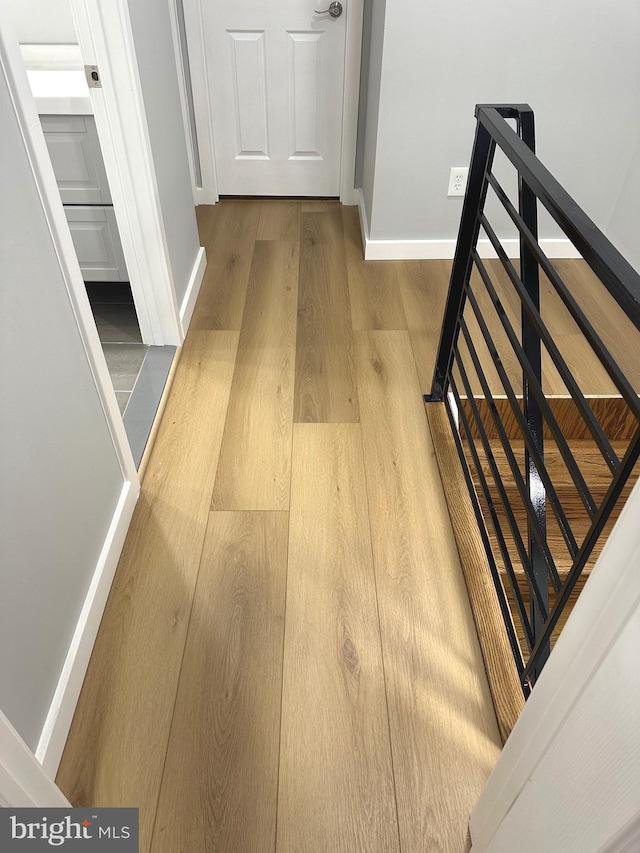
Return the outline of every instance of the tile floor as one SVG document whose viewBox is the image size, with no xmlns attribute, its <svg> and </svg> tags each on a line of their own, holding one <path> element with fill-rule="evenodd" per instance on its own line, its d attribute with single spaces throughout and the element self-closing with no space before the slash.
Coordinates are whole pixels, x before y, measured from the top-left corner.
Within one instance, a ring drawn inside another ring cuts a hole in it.
<svg viewBox="0 0 640 853">
<path fill-rule="evenodd" d="M 106 302 L 101 299 L 92 299 L 92 308 L 98 331 L 120 409 L 123 415 L 129 402 L 131 394 L 149 348 L 143 344 L 134 306 L 131 301 Z M 125 299 L 119 294 L 114 297 Z"/>
<path fill-rule="evenodd" d="M 90 285 L 88 289 L 93 313 L 109 371 L 135 462 L 139 466 L 175 352 L 175 347 L 165 346 L 148 346 L 143 344 L 135 310 L 128 288 L 119 284 L 111 289 L 106 285 Z"/>
</svg>

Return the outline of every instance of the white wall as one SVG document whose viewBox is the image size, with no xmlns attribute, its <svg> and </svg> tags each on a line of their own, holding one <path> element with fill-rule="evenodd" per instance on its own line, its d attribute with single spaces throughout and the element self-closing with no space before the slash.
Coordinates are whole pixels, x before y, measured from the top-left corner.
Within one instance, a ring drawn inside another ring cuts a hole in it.
<svg viewBox="0 0 640 853">
<path fill-rule="evenodd" d="M 2 0 L 12 20 L 14 29 L 20 43 L 47 44 L 76 44 L 76 36 L 70 8 L 68 0 Z"/>
<path fill-rule="evenodd" d="M 371 233 L 373 239 L 455 239 L 462 201 L 446 197 L 449 168 L 468 163 L 474 131 L 474 104 L 481 102 L 529 102 L 536 113 L 539 156 L 600 227 L 607 227 L 634 150 L 640 127 L 640 5 L 634 0 L 604 3 L 593 0 L 539 0 L 534 7 L 523 0 L 489 0 L 424 3 L 413 0 L 396 0 L 386 8 L 379 112 L 375 146 L 368 145 L 362 171 L 372 170 L 375 156 L 375 178 L 372 185 L 362 182 Z M 640 226 L 638 205 L 625 205 L 624 215 L 632 216 L 636 232 Z"/>
<path fill-rule="evenodd" d="M 637 484 L 597 563 L 527 703 L 474 810 L 471 821 L 473 853 L 556 853 L 631 853 L 640 849 L 640 673 L 637 660 L 640 637 L 640 533 L 637 522 L 640 511 L 640 484 Z"/>
<path fill-rule="evenodd" d="M 197 229 L 177 73 L 168 4 L 171 0 L 128 0 L 132 28 L 163 220 L 178 304 L 182 303 L 200 246 Z"/>
<path fill-rule="evenodd" d="M 83 343 L 10 94 L 6 78 L 0 66 L 0 125 L 3 129 L 0 150 L 0 184 L 3 193 L 0 208 L 0 461 L 0 706 L 31 749 L 36 749 L 87 593 L 123 488 L 123 475 Z M 38 125 L 34 109 L 31 123 Z"/>
</svg>

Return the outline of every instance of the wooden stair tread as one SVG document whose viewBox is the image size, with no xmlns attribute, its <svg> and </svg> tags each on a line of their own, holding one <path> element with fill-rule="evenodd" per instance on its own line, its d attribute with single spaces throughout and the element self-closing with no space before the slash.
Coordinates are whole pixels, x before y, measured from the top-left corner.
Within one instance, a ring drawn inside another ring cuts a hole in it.
<svg viewBox="0 0 640 853">
<path fill-rule="evenodd" d="M 579 548 L 589 532 L 591 521 L 555 440 L 546 437 L 544 448 L 545 465 Z M 596 504 L 600 504 L 605 498 L 612 481 L 612 475 L 608 465 L 592 439 L 577 438 L 567 440 L 570 450 Z M 492 466 L 483 448 L 476 445 L 480 469 L 489 486 L 489 492 L 512 564 L 516 582 L 527 613 L 531 604 L 530 584 L 518 555 L 505 510 L 493 477 Z M 633 475 L 625 486 L 570 596 L 551 637 L 551 647 L 555 644 L 596 562 L 640 471 L 640 462 Z M 525 658 L 529 649 L 521 621 L 511 580 L 506 570 L 484 494 L 474 464 L 469 465 L 483 515 L 487 521 L 488 536 L 510 609 L 515 630 Z M 503 486 L 523 541 L 527 543 L 527 515 L 504 448 L 499 438 L 491 438 L 489 443 L 494 465 L 503 481 Z M 553 509 L 548 500 L 547 505 L 547 542 L 560 578 L 564 583 L 572 565 L 572 560 Z M 510 438 L 510 447 L 521 471 L 524 472 L 525 442 L 520 438 Z M 629 444 L 629 440 L 617 438 L 611 441 L 612 447 L 619 459 L 623 457 Z M 550 585 L 550 607 L 554 604 L 556 593 Z"/>
<path fill-rule="evenodd" d="M 631 412 L 625 400 L 620 397 L 590 397 L 588 404 L 609 440 L 630 440 L 638 432 L 638 422 Z M 564 435 L 575 440 L 582 439 L 591 440 L 591 434 L 583 421 L 573 400 L 569 397 L 548 397 L 547 401 Z M 507 436 L 511 439 L 520 439 L 521 433 L 510 403 L 506 398 L 493 398 L 498 412 L 504 425 Z M 486 399 L 477 396 L 474 400 L 478 408 L 481 420 L 490 438 L 497 438 L 497 433 L 489 405 Z M 478 437 L 478 432 L 473 421 L 471 406 L 467 400 L 462 400 L 463 408 L 471 423 L 472 436 Z M 545 425 L 544 437 L 552 438 L 549 428 Z"/>
<path fill-rule="evenodd" d="M 592 493 L 605 494 L 612 480 L 611 470 L 593 442 L 586 440 L 568 440 L 569 448 Z M 557 489 L 566 486 L 573 488 L 573 481 L 560 450 L 554 441 L 546 440 L 544 446 L 544 461 L 549 476 Z M 511 468 L 507 459 L 507 454 L 497 438 L 489 443 L 499 472 L 508 484 L 511 477 Z M 524 440 L 511 439 L 510 444 L 514 456 L 523 471 L 524 459 Z M 477 446 L 483 472 L 486 476 L 491 476 L 491 467 L 482 447 Z M 627 441 L 616 440 L 611 442 L 613 450 L 621 460 L 628 446 Z"/>
</svg>

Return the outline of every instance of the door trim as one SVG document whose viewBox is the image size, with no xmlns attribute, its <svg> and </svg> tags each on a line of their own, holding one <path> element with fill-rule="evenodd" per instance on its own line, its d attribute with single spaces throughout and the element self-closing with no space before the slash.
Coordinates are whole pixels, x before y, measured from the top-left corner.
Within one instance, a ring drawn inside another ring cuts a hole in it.
<svg viewBox="0 0 640 853">
<path fill-rule="evenodd" d="M 53 780 L 49 777 L 28 747 L 0 709 L 0 807 L 51 807 L 67 808 L 71 805 Z"/>
<path fill-rule="evenodd" d="M 187 154 L 194 204 L 196 206 L 199 202 L 196 162 L 195 154 L 197 141 L 194 137 L 190 120 L 190 116 L 188 88 L 188 81 L 190 74 L 190 64 L 189 59 L 189 71 L 185 66 L 185 58 L 184 51 L 188 51 L 187 46 L 182 44 L 183 40 L 180 25 L 178 4 L 182 0 L 169 0 L 169 10 L 172 38 L 176 62 L 178 85 L 187 149 Z"/>
<path fill-rule="evenodd" d="M 213 120 L 210 113 L 209 80 L 204 35 L 203 0 L 184 0 L 184 9 L 193 91 L 193 95 L 203 186 L 199 193 L 199 204 L 215 204 L 219 199 L 215 169 L 215 149 L 213 135 Z M 364 0 L 347 0 L 348 4 L 345 38 L 345 64 L 343 90 L 342 136 L 340 174 L 340 200 L 343 205 L 357 205 L 357 194 L 355 186 L 355 168 L 363 20 Z"/>
<path fill-rule="evenodd" d="M 142 336 L 144 344 L 181 346 L 183 337 L 159 197 L 127 2 L 120 0 L 104 3 L 99 0 L 70 0 L 78 40 L 85 63 L 98 65 L 103 87 L 90 89 L 94 114 Z"/>
<path fill-rule="evenodd" d="M 345 43 L 345 70 L 343 94 L 343 119 L 340 194 L 340 202 L 345 205 L 357 205 L 358 195 L 355 185 L 355 171 L 361 60 L 364 0 L 349 0 Z"/>
<path fill-rule="evenodd" d="M 200 165 L 202 187 L 197 188 L 197 204 L 216 204 L 219 199 L 213 138 L 213 129 L 209 106 L 210 101 L 209 92 L 208 71 L 206 59 L 203 10 L 201 0 L 183 0 L 186 36 L 191 75 L 192 91 Z"/>
</svg>

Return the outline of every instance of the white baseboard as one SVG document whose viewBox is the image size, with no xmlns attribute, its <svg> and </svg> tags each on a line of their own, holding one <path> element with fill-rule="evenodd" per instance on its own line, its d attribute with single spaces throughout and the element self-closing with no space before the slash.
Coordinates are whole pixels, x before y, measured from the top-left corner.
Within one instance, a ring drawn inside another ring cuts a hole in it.
<svg viewBox="0 0 640 853">
<path fill-rule="evenodd" d="M 81 611 L 58 683 L 47 715 L 35 754 L 48 776 L 53 779 L 58 769 L 106 603 L 139 492 L 139 482 L 126 481 L 124 485 L 103 545 L 90 586 Z"/>
<path fill-rule="evenodd" d="M 364 250 L 365 260 L 407 260 L 430 259 L 454 259 L 456 239 L 440 240 L 379 240 L 370 238 L 362 190 L 358 190 L 358 205 Z M 548 258 L 581 258 L 580 254 L 568 239 L 540 239 L 540 245 Z M 488 239 L 479 239 L 477 244 L 480 256 L 484 258 L 496 258 L 497 254 Z M 501 239 L 502 244 L 509 258 L 519 258 L 519 239 Z"/>
<path fill-rule="evenodd" d="M 182 328 L 183 340 L 186 335 L 191 319 L 197 298 L 199 293 L 207 263 L 205 247 L 200 247 L 192 270 L 186 292 L 179 312 Z"/>
<path fill-rule="evenodd" d="M 219 198 L 213 190 L 200 187 L 196 187 L 196 205 L 213 205 L 218 204 Z"/>
</svg>

